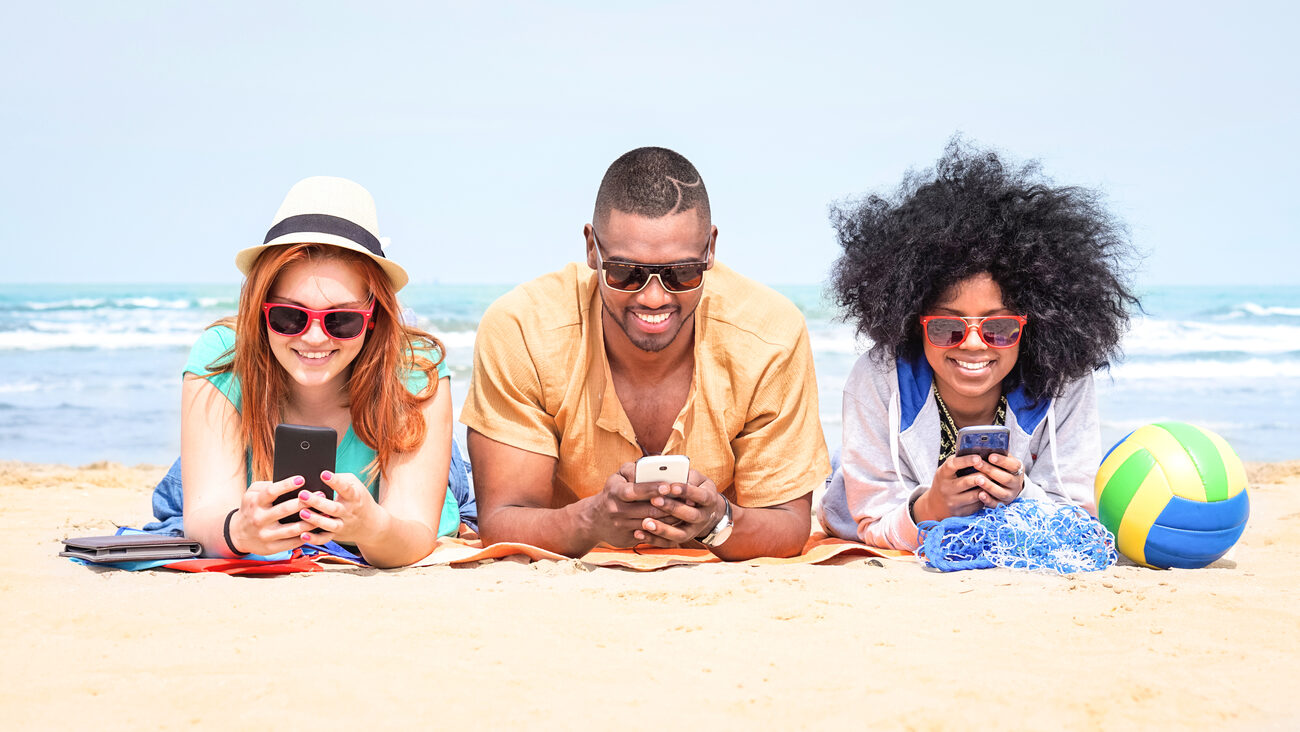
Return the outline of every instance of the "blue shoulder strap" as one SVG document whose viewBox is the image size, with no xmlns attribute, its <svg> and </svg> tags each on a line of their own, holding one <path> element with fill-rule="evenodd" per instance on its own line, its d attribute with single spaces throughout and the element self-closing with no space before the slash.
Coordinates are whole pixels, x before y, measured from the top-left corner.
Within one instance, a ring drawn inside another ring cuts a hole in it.
<svg viewBox="0 0 1300 732">
<path fill-rule="evenodd" d="M 1051 400 L 1047 399 L 1032 401 L 1026 395 L 1022 383 L 1006 396 L 1009 409 L 1015 414 L 1018 426 L 1029 436 L 1033 433 L 1046 416 Z"/>
<path fill-rule="evenodd" d="M 933 382 L 933 370 L 923 356 L 910 360 L 900 356 L 896 360 L 900 397 L 900 432 L 910 427 L 928 400 Z M 1031 401 L 1027 396 L 1022 385 L 1018 385 L 1007 397 L 1008 406 L 1015 415 L 1019 427 L 1027 434 L 1032 434 L 1045 418 L 1050 403 L 1049 399 Z"/>
<path fill-rule="evenodd" d="M 900 356 L 895 359 L 900 396 L 900 431 L 905 431 L 910 427 L 928 400 L 933 381 L 933 371 L 923 356 L 910 360 Z"/>
</svg>

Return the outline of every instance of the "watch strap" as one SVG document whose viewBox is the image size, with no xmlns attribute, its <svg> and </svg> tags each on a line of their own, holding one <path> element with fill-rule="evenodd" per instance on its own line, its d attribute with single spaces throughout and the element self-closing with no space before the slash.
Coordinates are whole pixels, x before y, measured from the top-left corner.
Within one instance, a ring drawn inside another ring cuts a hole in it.
<svg viewBox="0 0 1300 732">
<path fill-rule="evenodd" d="M 705 546 L 714 547 L 720 545 L 729 538 L 733 524 L 733 515 L 731 503 L 725 496 L 720 495 L 725 505 L 724 514 L 708 533 L 698 539 Z"/>
</svg>

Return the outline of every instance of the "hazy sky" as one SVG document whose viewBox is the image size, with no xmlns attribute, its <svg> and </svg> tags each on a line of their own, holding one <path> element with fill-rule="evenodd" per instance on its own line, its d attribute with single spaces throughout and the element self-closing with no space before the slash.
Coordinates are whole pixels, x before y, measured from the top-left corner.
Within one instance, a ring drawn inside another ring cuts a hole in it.
<svg viewBox="0 0 1300 732">
<path fill-rule="evenodd" d="M 1038 158 L 1055 181 L 1101 187 L 1147 257 L 1140 284 L 1300 284 L 1298 209 L 1300 58 L 1293 38 L 1300 16 L 1294 3 L 1086 2 L 1065 9 L 1054 3 L 742 3 L 52 2 L 3 3 L 0 54 L 0 282 L 238 282 L 233 252 L 261 240 L 284 193 L 299 178 L 321 174 L 351 177 L 373 192 L 392 254 L 420 282 L 519 282 L 578 258 L 600 176 L 618 154 L 643 145 L 671 146 L 695 162 L 710 189 L 721 258 L 743 272 L 773 284 L 821 282 L 838 251 L 826 210 L 833 200 L 895 187 L 906 169 L 932 164 L 954 131 L 1020 159 Z"/>
</svg>

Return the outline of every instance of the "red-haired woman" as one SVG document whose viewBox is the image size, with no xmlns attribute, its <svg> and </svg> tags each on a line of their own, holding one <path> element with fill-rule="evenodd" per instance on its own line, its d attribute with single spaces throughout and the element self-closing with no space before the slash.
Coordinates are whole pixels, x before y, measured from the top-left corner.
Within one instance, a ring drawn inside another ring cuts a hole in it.
<svg viewBox="0 0 1300 732">
<path fill-rule="evenodd" d="M 182 405 L 182 461 L 185 535 L 200 541 L 208 555 L 272 554 L 308 543 L 319 545 L 334 540 L 356 546 L 369 563 L 383 567 L 407 565 L 430 554 L 440 534 L 454 534 L 460 520 L 455 500 L 446 490 L 452 447 L 449 379 L 441 343 L 431 335 L 402 323 L 396 293 L 409 279 L 402 268 L 383 255 L 372 197 L 360 185 L 340 178 L 316 177 L 301 181 L 290 190 L 262 244 L 239 252 L 235 263 L 246 276 L 236 315 L 207 329 L 193 348 L 185 368 Z M 277 504 L 275 498 L 304 486 L 304 475 L 271 483 L 276 423 L 331 427 L 337 434 L 336 469 L 319 477 L 334 494 L 301 490 L 295 497 Z"/>
</svg>

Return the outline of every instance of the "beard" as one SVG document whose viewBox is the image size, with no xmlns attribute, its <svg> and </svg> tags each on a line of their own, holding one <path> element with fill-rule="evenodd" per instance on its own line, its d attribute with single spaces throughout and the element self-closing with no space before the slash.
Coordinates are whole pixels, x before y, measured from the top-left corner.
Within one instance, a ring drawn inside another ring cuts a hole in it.
<svg viewBox="0 0 1300 732">
<path fill-rule="evenodd" d="M 604 314 L 609 316 L 609 320 L 613 321 L 636 348 L 649 353 L 655 353 L 663 350 L 673 343 L 690 320 L 694 312 L 682 314 L 681 307 L 672 308 L 672 312 L 678 316 L 676 329 L 660 333 L 647 333 L 639 329 L 631 320 L 637 317 L 626 309 L 617 310 L 611 307 L 602 289 L 600 294 Z"/>
</svg>

